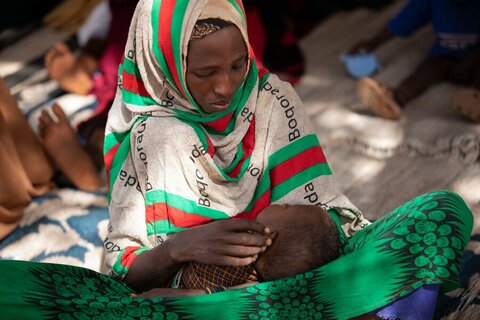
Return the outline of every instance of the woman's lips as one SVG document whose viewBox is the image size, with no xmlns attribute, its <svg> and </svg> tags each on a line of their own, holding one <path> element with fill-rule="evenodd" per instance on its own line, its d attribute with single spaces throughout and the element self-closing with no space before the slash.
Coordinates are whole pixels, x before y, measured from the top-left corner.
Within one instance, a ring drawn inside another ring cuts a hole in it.
<svg viewBox="0 0 480 320">
<path fill-rule="evenodd" d="M 214 106 L 218 108 L 225 109 L 230 105 L 231 101 L 226 101 L 224 102 L 219 102 L 213 103 L 213 107 Z"/>
</svg>

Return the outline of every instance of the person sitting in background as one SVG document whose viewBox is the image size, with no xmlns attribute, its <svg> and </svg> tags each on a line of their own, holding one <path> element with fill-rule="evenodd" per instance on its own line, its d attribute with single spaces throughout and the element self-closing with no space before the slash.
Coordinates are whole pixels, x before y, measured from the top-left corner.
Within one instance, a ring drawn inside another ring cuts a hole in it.
<svg viewBox="0 0 480 320">
<path fill-rule="evenodd" d="M 83 160 L 89 162 L 96 171 L 87 173 L 92 176 L 92 183 L 87 189 L 96 190 L 102 186 L 99 172 L 103 166 L 103 148 L 104 134 L 108 112 L 113 101 L 117 87 L 118 75 L 118 66 L 121 61 L 128 33 L 129 24 L 138 0 L 109 0 L 109 5 L 111 12 L 111 21 L 109 31 L 105 39 L 92 37 L 81 50 L 80 54 L 77 58 L 65 43 L 57 43 L 45 56 L 45 66 L 51 79 L 56 80 L 65 91 L 81 95 L 94 94 L 97 100 L 97 105 L 92 117 L 79 125 L 76 130 L 71 127 L 63 110 L 54 106 L 52 110 L 57 119 L 52 116 L 49 110 L 43 109 L 39 121 L 39 131 L 45 150 L 55 164 L 70 181 L 73 185 L 78 186 L 72 159 L 65 157 L 65 153 L 58 153 L 58 149 L 66 149 L 76 154 L 85 153 L 89 156 Z M 85 142 L 81 146 L 78 136 Z"/>
<path fill-rule="evenodd" d="M 426 57 L 407 78 L 402 81 L 398 87 L 391 89 L 371 78 L 363 78 L 358 83 L 358 94 L 362 102 L 380 116 L 387 119 L 396 120 L 402 116 L 403 108 L 413 99 L 417 97 L 434 84 L 444 81 L 451 81 L 461 86 L 454 94 L 452 101 L 453 107 L 461 113 L 475 122 L 480 124 L 480 0 L 410 0 L 402 10 L 384 27 L 372 38 L 359 42 L 350 49 L 349 54 L 370 53 L 394 36 L 407 37 L 426 24 L 431 23 L 436 35 L 436 41 Z"/>
</svg>

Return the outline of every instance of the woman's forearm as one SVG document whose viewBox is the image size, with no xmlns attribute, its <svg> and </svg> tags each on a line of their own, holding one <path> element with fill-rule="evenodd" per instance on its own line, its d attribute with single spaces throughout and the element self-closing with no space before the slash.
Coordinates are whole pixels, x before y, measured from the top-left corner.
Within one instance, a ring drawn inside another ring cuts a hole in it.
<svg viewBox="0 0 480 320">
<path fill-rule="evenodd" d="M 168 239 L 162 244 L 148 251 L 145 251 L 138 256 L 131 265 L 127 274 L 124 279 L 124 282 L 133 289 L 138 292 L 143 292 L 155 288 L 163 287 L 168 281 L 178 270 L 182 263 L 179 261 L 175 261 L 173 257 L 172 259 L 171 246 L 173 239 Z"/>
</svg>

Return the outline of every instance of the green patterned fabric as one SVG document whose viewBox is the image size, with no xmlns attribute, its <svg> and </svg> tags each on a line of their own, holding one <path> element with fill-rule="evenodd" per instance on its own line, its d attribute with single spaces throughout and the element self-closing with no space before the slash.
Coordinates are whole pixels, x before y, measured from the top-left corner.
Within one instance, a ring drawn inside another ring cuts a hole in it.
<svg viewBox="0 0 480 320">
<path fill-rule="evenodd" d="M 189 297 L 145 299 L 129 297 L 133 292 L 122 283 L 112 278 L 87 269 L 64 265 L 15 261 L 0 261 L 0 272 L 2 279 L 0 286 L 0 308 L 3 319 L 329 319 L 346 319 L 372 311 L 410 293 L 424 284 L 441 284 L 442 293 L 458 287 L 459 264 L 472 229 L 473 219 L 471 212 L 459 196 L 449 191 L 439 191 L 426 194 L 408 202 L 346 240 L 343 257 L 314 270 L 287 278 L 214 294 Z"/>
</svg>

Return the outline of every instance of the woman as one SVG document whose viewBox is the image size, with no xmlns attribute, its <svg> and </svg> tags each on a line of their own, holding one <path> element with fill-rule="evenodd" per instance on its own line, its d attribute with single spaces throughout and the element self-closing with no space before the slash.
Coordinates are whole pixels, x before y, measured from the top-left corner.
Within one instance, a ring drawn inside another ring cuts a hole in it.
<svg viewBox="0 0 480 320">
<path fill-rule="evenodd" d="M 297 96 L 291 87 L 266 71 L 257 69 L 253 53 L 249 48 L 243 12 L 238 2 L 220 1 L 185 2 L 145 1 L 138 6 L 132 23 L 122 66 L 122 85 L 109 116 L 106 136 L 106 161 L 110 176 L 111 195 L 110 202 L 111 226 L 105 245 L 107 249 L 106 261 L 111 273 L 139 292 L 157 287 L 172 286 L 181 281 L 182 265 L 187 262 L 248 267 L 271 242 L 266 227 L 252 221 L 267 205 L 279 203 L 320 205 L 328 209 L 342 225 L 347 255 L 337 261 L 345 272 L 352 272 L 354 267 L 347 262 L 359 254 L 358 243 L 369 242 L 373 247 L 363 255 L 374 257 L 374 266 L 385 264 L 383 250 L 394 256 L 389 264 L 394 274 L 404 272 L 401 260 L 417 259 L 410 250 L 408 256 L 397 257 L 392 248 L 379 248 L 381 242 L 389 238 L 396 249 L 405 248 L 409 242 L 392 238 L 418 223 L 412 215 L 394 213 L 386 219 L 355 234 L 368 224 L 359 211 L 342 195 L 335 191 L 330 170 Z M 370 311 L 414 290 L 423 284 L 445 282 L 455 275 L 450 271 L 442 273 L 444 280 L 431 269 L 420 268 L 401 281 L 387 271 L 391 279 L 382 283 L 381 294 L 365 305 L 363 311 Z M 464 236 L 459 238 L 463 246 L 469 234 L 471 217 L 466 209 Z M 389 237 L 377 243 L 373 235 L 390 223 L 388 230 L 382 230 Z M 366 281 L 372 276 L 360 275 L 358 281 Z M 429 259 L 442 255 L 431 250 Z M 324 281 L 333 281 L 333 275 L 326 274 Z M 428 222 L 431 229 L 436 222 Z M 397 223 L 404 228 L 397 231 Z"/>
<path fill-rule="evenodd" d="M 328 318 L 347 319 L 371 312 L 415 291 L 426 284 L 438 284 L 442 292 L 457 287 L 458 266 L 472 227 L 472 216 L 462 199 L 449 191 L 427 194 L 407 203 L 373 224 L 369 224 L 347 198 L 335 190 L 330 170 L 317 140 L 292 87 L 264 70 L 257 70 L 253 53 L 249 48 L 241 3 L 233 0 L 165 1 L 147 0 L 139 2 L 131 26 L 124 59 L 120 68 L 121 86 L 109 115 L 106 134 L 105 159 L 109 173 L 111 225 L 105 242 L 106 262 L 111 274 L 138 292 L 162 286 L 175 286 L 181 279 L 181 267 L 186 261 L 247 268 L 274 240 L 268 226 L 253 220 L 269 204 L 295 204 L 318 205 L 326 209 L 342 231 L 343 253 L 339 259 L 311 271 L 290 277 L 209 295 L 146 299 L 128 297 L 133 291 L 113 279 L 83 269 L 54 265 L 33 266 L 23 263 L 0 262 L 0 271 L 15 289 L 14 299 L 0 299 L 0 304 L 21 305 L 25 311 L 39 309 L 49 316 L 61 318 L 102 315 L 139 317 L 252 319 L 263 318 Z M 14 285 L 28 280 L 36 285 L 35 292 L 28 284 L 19 289 Z M 14 308 L 3 307 L 1 311 L 10 316 Z"/>
<path fill-rule="evenodd" d="M 111 16 L 108 34 L 103 38 L 94 36 L 82 47 L 80 55 L 76 58 L 73 52 L 63 43 L 57 43 L 45 55 L 45 66 L 51 79 L 56 80 L 63 90 L 80 95 L 93 94 L 96 98 L 97 103 L 93 116 L 80 124 L 77 128 L 71 128 L 68 132 L 76 134 L 64 134 L 70 127 L 70 123 L 61 108 L 51 108 L 60 121 L 54 121 L 48 110 L 44 110 L 39 118 L 40 132 L 44 148 L 49 156 L 67 179 L 78 188 L 91 191 L 97 191 L 103 186 L 99 173 L 103 166 L 103 151 L 104 133 L 109 109 L 113 101 L 117 87 L 118 67 L 121 61 L 128 33 L 129 24 L 124 21 L 131 21 L 138 0 L 109 0 L 107 6 Z M 57 152 L 64 149 L 71 150 L 70 154 L 74 153 L 79 156 L 72 158 L 67 153 Z M 90 183 L 81 182 L 87 175 Z M 82 164 L 84 168 L 80 174 L 78 168 Z M 79 141 L 79 136 L 83 141 L 82 145 Z M 69 5 L 76 5 L 72 1 Z M 89 170 L 84 169 L 88 165 Z"/>
<path fill-rule="evenodd" d="M 171 5 L 145 2 L 140 5 L 133 20 L 122 66 L 122 86 L 109 114 L 106 135 L 106 162 L 110 177 L 111 196 L 110 200 L 111 226 L 105 245 L 107 249 L 106 262 L 112 273 L 133 288 L 140 291 L 167 285 L 171 281 L 179 281 L 181 264 L 188 261 L 220 265 L 249 266 L 272 240 L 263 230 L 267 227 L 253 221 L 258 213 L 271 203 L 318 204 L 335 209 L 344 219 L 349 235 L 367 223 L 358 210 L 342 195 L 333 189 L 331 173 L 317 139 L 308 123 L 299 99 L 290 85 L 256 67 L 254 56 L 248 45 L 243 12 L 238 4 L 220 1 L 189 2 L 184 9 L 171 11 Z M 162 18 L 173 14 L 173 18 L 185 21 L 182 29 L 163 24 Z"/>
</svg>

